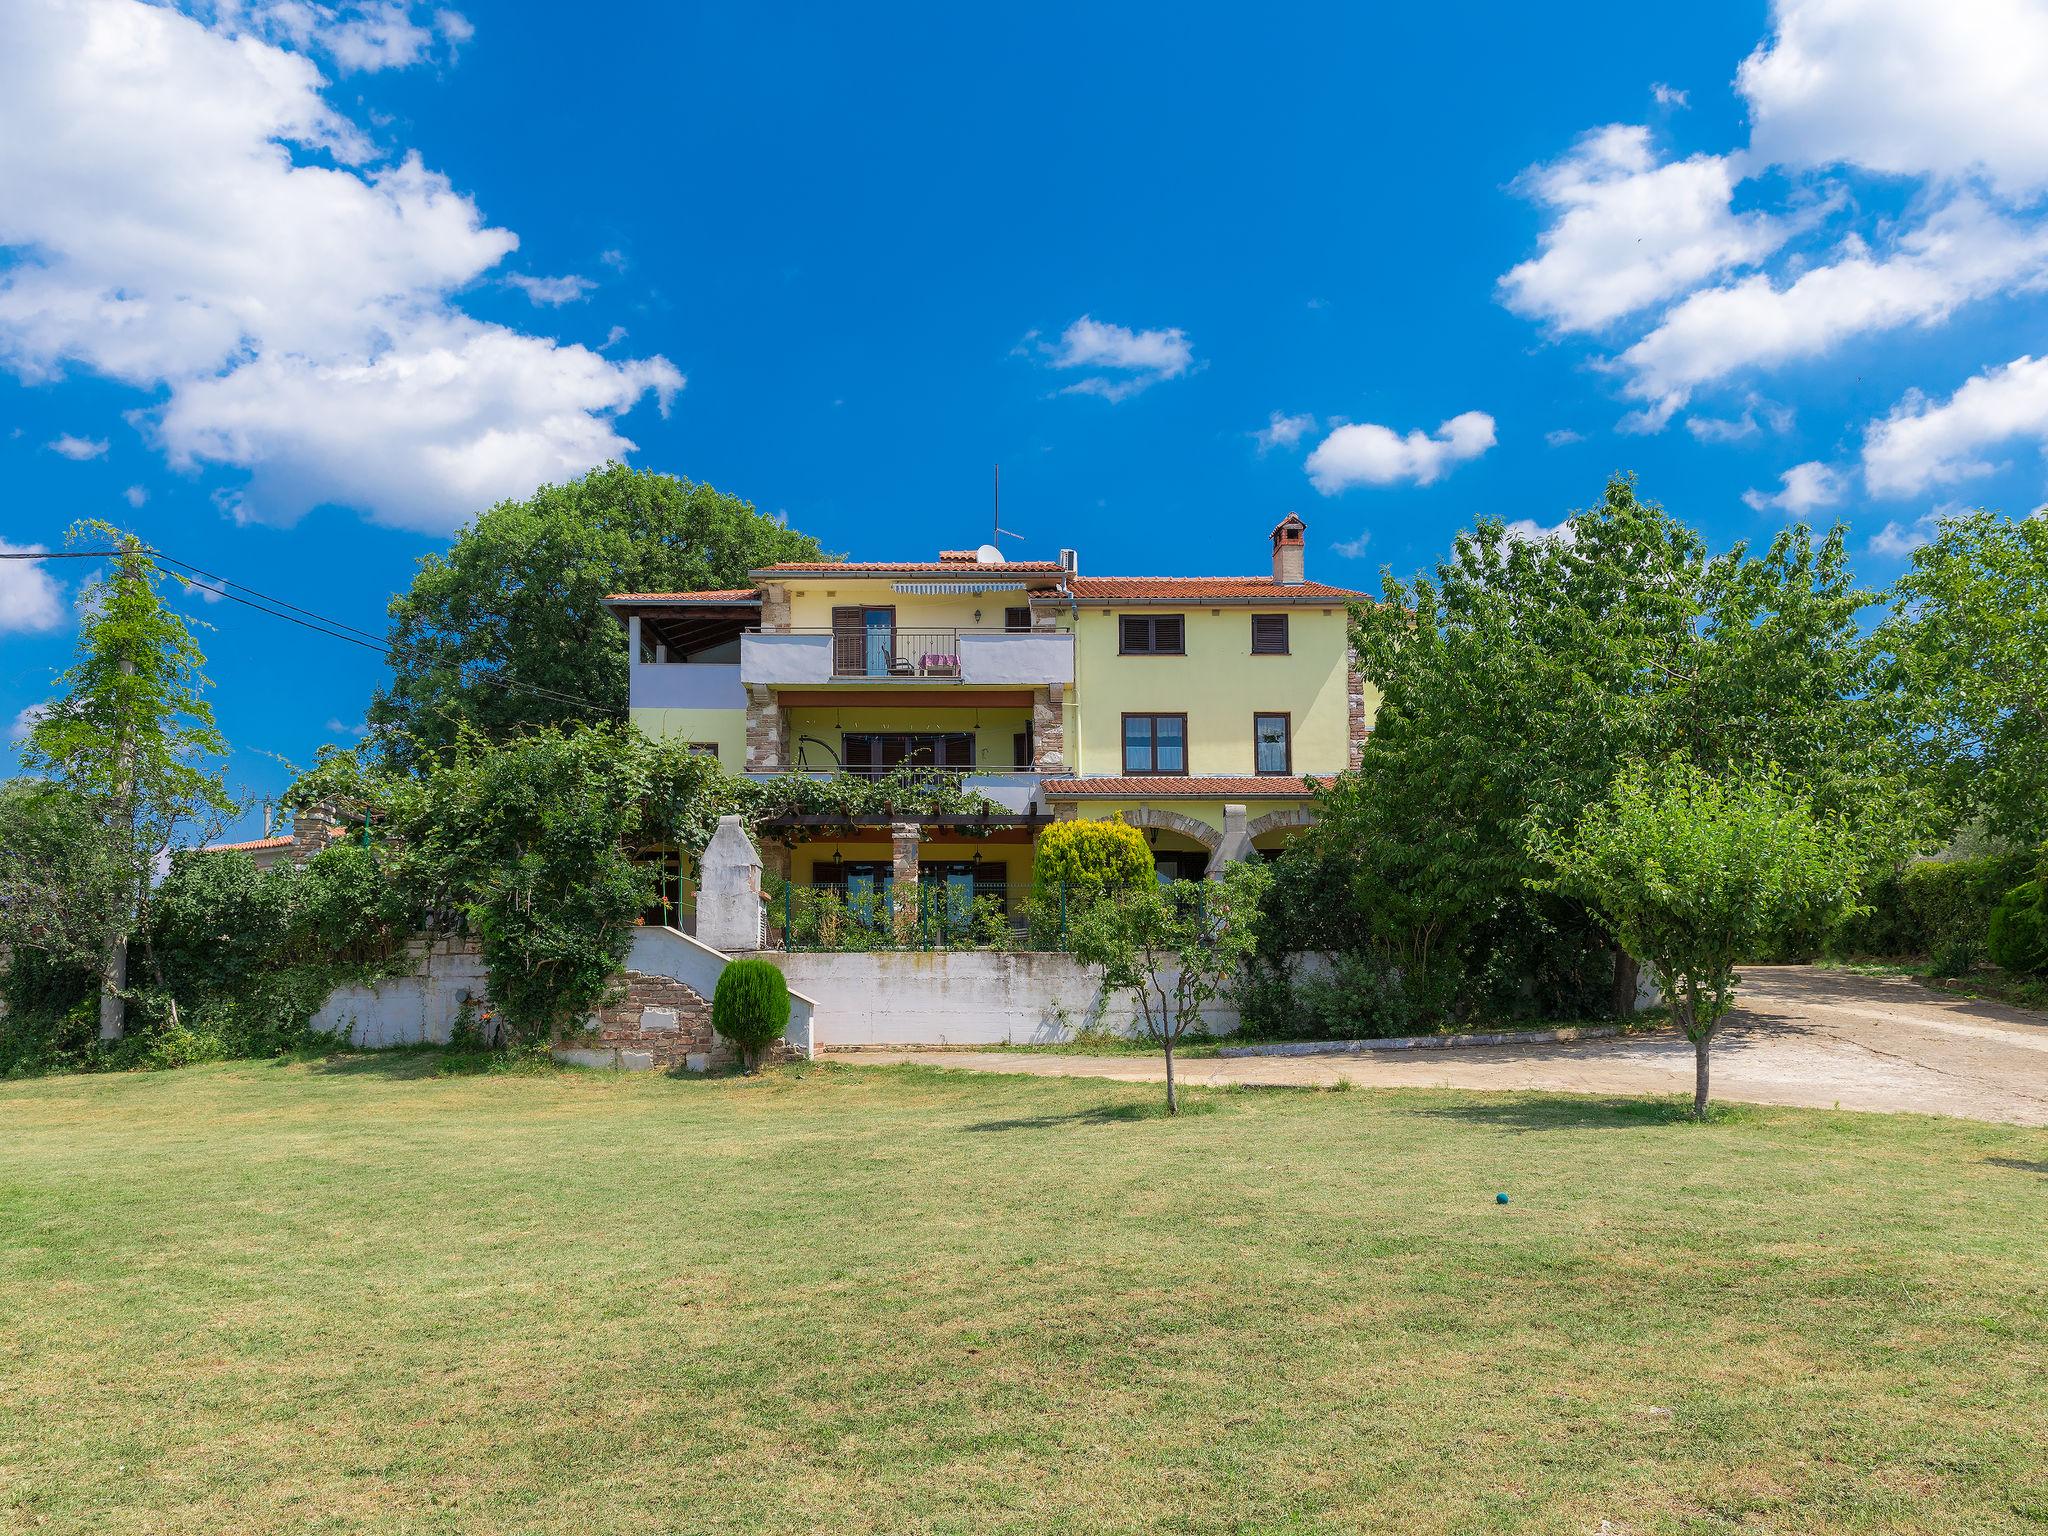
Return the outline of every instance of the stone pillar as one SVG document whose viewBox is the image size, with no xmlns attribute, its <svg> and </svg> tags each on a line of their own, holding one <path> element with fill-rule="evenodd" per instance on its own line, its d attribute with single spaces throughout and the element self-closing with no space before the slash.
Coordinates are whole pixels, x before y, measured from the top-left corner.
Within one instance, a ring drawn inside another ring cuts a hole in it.
<svg viewBox="0 0 2048 1536">
<path fill-rule="evenodd" d="M 1371 729 L 1366 707 L 1366 685 L 1355 650 L 1347 645 L 1347 697 L 1349 728 L 1348 767 L 1355 769 L 1361 766 L 1365 744 Z"/>
<path fill-rule="evenodd" d="M 1034 688 L 1032 711 L 1033 767 L 1037 772 L 1059 774 L 1069 771 L 1064 745 L 1065 705 L 1063 685 L 1055 684 Z"/>
<path fill-rule="evenodd" d="M 895 929 L 900 939 L 915 929 L 919 912 L 919 869 L 918 858 L 922 827 L 916 821 L 898 821 L 891 824 L 893 879 L 892 899 Z"/>
<path fill-rule="evenodd" d="M 294 814 L 289 857 L 293 863 L 302 865 L 330 845 L 337 818 L 327 806 L 307 806 Z"/>
<path fill-rule="evenodd" d="M 738 815 L 720 816 L 717 828 L 700 861 L 696 937 L 702 943 L 724 952 L 749 951 L 761 948 L 763 913 L 760 877 L 762 862 Z"/>
<path fill-rule="evenodd" d="M 1219 878 L 1224 863 L 1241 862 L 1257 857 L 1248 829 L 1246 808 L 1243 804 L 1227 803 L 1223 806 L 1224 824 L 1221 841 L 1209 864 L 1208 878 Z"/>
<path fill-rule="evenodd" d="M 746 684 L 745 741 L 745 768 L 749 770 L 770 770 L 784 766 L 785 758 L 784 741 L 785 719 L 778 700 L 766 684 Z"/>
<path fill-rule="evenodd" d="M 780 841 L 769 841 L 760 849 L 764 871 L 787 883 L 790 875 L 792 850 L 788 844 Z"/>
<path fill-rule="evenodd" d="M 761 631 L 765 633 L 784 632 L 790 625 L 791 609 L 787 586 L 779 583 L 766 583 L 760 589 L 762 602 L 760 622 Z"/>
</svg>

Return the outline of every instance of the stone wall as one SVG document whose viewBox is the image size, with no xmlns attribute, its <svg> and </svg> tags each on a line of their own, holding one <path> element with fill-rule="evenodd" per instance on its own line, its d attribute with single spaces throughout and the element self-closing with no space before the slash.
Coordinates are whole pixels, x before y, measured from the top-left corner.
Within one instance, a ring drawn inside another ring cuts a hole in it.
<svg viewBox="0 0 2048 1536">
<path fill-rule="evenodd" d="M 623 1068 L 627 1070 L 678 1069 L 700 1071 L 738 1066 L 737 1049 L 712 1031 L 710 1003 L 688 985 L 669 977 L 629 971 L 624 975 L 624 996 L 594 1014 L 591 1031 L 555 1052 L 558 1058 L 579 1065 Z M 802 1059 L 788 1041 L 778 1041 L 763 1052 L 763 1062 L 783 1062 Z"/>
<path fill-rule="evenodd" d="M 389 977 L 370 985 L 347 985 L 333 991 L 310 1021 L 312 1029 L 340 1036 L 355 1046 L 372 1047 L 448 1042 L 466 1001 L 480 1017 L 486 998 L 486 974 L 480 953 L 472 940 L 447 937 L 411 940 L 405 949 L 406 974 Z"/>
</svg>

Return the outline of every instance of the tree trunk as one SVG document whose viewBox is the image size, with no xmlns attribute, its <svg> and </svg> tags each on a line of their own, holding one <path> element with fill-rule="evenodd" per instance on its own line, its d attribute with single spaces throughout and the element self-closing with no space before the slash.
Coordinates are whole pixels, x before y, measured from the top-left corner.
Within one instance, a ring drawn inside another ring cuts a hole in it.
<svg viewBox="0 0 2048 1536">
<path fill-rule="evenodd" d="M 1168 1036 L 1165 1040 L 1166 1090 L 1167 1107 L 1170 1115 L 1177 1115 L 1178 1110 L 1172 1038 Z"/>
<path fill-rule="evenodd" d="M 1704 1118 L 1709 1101 L 1709 1060 L 1710 1038 L 1703 1034 L 1694 1039 L 1696 1057 L 1695 1070 L 1695 1090 L 1693 1112 L 1695 1118 Z"/>
<path fill-rule="evenodd" d="M 1625 1022 L 1633 1016 L 1639 987 L 1640 962 L 1617 945 L 1614 950 L 1614 973 L 1611 1004 L 1612 1012 L 1617 1019 Z"/>
<path fill-rule="evenodd" d="M 127 982 L 127 934 L 111 930 L 106 936 L 102 951 L 102 974 L 99 1004 L 99 1038 L 103 1041 L 116 1041 L 122 1039 L 125 1031 L 125 999 L 123 995 Z"/>
<path fill-rule="evenodd" d="M 99 1005 L 99 1036 L 102 1041 L 119 1041 L 125 1034 L 125 992 L 127 984 L 128 934 L 139 900 L 133 895 L 121 911 L 113 915 L 102 945 L 102 987 Z M 133 747 L 125 715 L 118 723 L 115 753 L 118 771 L 113 834 L 121 839 L 120 856 L 123 863 L 134 853 L 134 802 Z M 119 663 L 123 675 L 133 675 L 134 661 L 125 655 Z M 150 873 L 142 870 L 138 879 L 146 881 Z"/>
</svg>

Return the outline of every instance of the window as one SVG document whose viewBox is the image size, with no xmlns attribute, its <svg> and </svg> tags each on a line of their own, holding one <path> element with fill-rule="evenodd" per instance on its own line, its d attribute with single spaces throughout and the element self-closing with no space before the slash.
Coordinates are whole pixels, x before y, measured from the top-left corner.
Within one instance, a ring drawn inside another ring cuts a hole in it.
<svg viewBox="0 0 2048 1536">
<path fill-rule="evenodd" d="M 1010 632 L 1028 632 L 1032 627 L 1031 609 L 1027 606 L 1005 607 L 1005 629 Z"/>
<path fill-rule="evenodd" d="M 1251 617 L 1251 652 L 1255 655 L 1284 655 L 1289 653 L 1288 614 L 1256 614 Z"/>
<path fill-rule="evenodd" d="M 842 736 L 842 767 L 850 773 L 881 774 L 903 765 L 966 768 L 974 767 L 975 747 L 972 733 L 848 733 Z"/>
<path fill-rule="evenodd" d="M 1013 766 L 1020 769 L 1027 769 L 1033 767 L 1035 763 L 1033 732 L 1032 726 L 1027 725 L 1025 729 L 1013 735 Z"/>
<path fill-rule="evenodd" d="M 1123 772 L 1129 775 L 1185 775 L 1188 771 L 1186 753 L 1186 714 L 1154 715 L 1125 714 L 1123 718 Z"/>
<path fill-rule="evenodd" d="M 1120 654 L 1184 655 L 1184 623 L 1182 615 L 1127 615 L 1120 617 Z"/>
<path fill-rule="evenodd" d="M 1290 717 L 1287 713 L 1254 715 L 1255 771 L 1261 775 L 1286 775 L 1291 773 L 1291 740 Z"/>
<path fill-rule="evenodd" d="M 719 757 L 719 748 L 717 742 L 693 741 L 686 745 L 686 752 L 691 755 L 709 756 L 715 759 Z"/>
</svg>

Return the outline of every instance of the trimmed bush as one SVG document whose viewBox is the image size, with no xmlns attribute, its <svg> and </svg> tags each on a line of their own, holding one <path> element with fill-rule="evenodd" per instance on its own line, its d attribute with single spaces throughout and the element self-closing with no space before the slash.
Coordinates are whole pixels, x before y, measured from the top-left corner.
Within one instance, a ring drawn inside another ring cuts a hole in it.
<svg viewBox="0 0 2048 1536">
<path fill-rule="evenodd" d="M 1861 898 L 1868 909 L 1834 927 L 1826 948 L 1840 956 L 1939 957 L 1951 965 L 1984 942 L 1991 915 L 2006 893 L 2032 873 L 2032 854 L 2006 854 L 1948 861 L 1929 861 L 1911 865 L 1900 874 L 1872 883 Z"/>
<path fill-rule="evenodd" d="M 1146 885 L 1155 879 L 1153 858 L 1143 834 L 1117 816 L 1107 820 L 1076 820 L 1052 823 L 1040 832 L 1035 853 L 1034 882 L 1043 891 L 1065 885 L 1070 897 L 1096 894 L 1104 890 Z"/>
<path fill-rule="evenodd" d="M 741 959 L 730 962 L 719 976 L 712 1004 L 712 1023 L 716 1033 L 731 1041 L 740 1052 L 744 1070 L 751 1073 L 757 1068 L 761 1051 L 782 1036 L 788 1022 L 790 1005 L 786 979 L 772 963 L 758 959 Z"/>
<path fill-rule="evenodd" d="M 2016 973 L 2048 972 L 2048 882 L 2038 879 L 2021 884 L 2007 893 L 1993 913 L 1989 921 L 1987 948 L 1991 959 L 2004 970 Z"/>
</svg>

